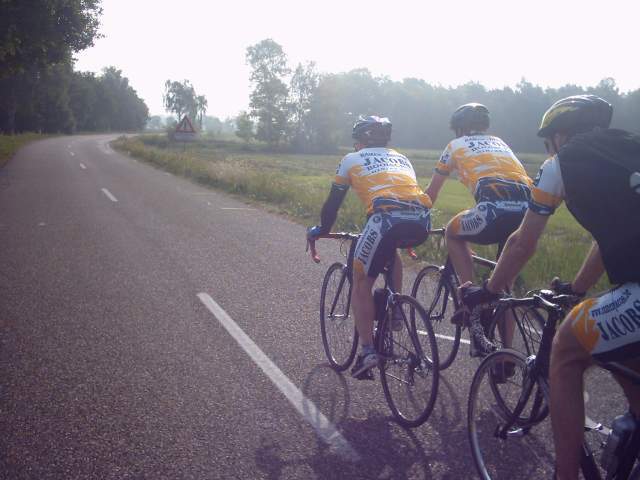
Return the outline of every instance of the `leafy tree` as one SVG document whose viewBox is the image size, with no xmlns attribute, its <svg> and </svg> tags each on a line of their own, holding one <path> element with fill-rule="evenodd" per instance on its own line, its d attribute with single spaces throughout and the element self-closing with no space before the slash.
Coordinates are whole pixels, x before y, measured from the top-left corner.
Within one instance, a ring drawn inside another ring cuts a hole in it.
<svg viewBox="0 0 640 480">
<path fill-rule="evenodd" d="M 300 64 L 296 67 L 291 80 L 289 92 L 289 100 L 291 131 L 291 143 L 294 148 L 304 150 L 308 150 L 311 146 L 313 134 L 312 124 L 310 120 L 310 113 L 312 101 L 319 82 L 320 77 L 315 68 L 315 63 L 310 62 L 305 65 Z"/>
<path fill-rule="evenodd" d="M 151 130 L 161 130 L 164 126 L 164 122 L 161 116 L 155 115 L 149 118 L 146 125 L 146 129 Z"/>
<path fill-rule="evenodd" d="M 195 97 L 196 114 L 198 121 L 200 130 L 202 130 L 203 122 L 203 118 L 207 111 L 208 103 L 206 97 L 202 95 L 199 95 Z"/>
<path fill-rule="evenodd" d="M 246 145 L 254 136 L 254 126 L 250 116 L 248 113 L 243 111 L 238 116 L 236 120 L 236 128 L 235 134 L 240 138 L 245 141 Z"/>
<path fill-rule="evenodd" d="M 97 118 L 97 125 L 99 130 L 115 130 L 122 131 L 137 130 L 143 128 L 148 118 L 148 108 L 131 87 L 127 78 L 122 76 L 122 72 L 114 67 L 106 67 L 99 79 L 99 84 L 97 106 L 98 113 Z"/>
<path fill-rule="evenodd" d="M 75 118 L 78 130 L 85 131 L 92 131 L 97 130 L 98 120 L 97 100 L 100 87 L 99 80 L 93 72 L 75 72 L 72 76 L 69 90 L 70 102 L 70 106 Z"/>
<path fill-rule="evenodd" d="M 205 116 L 203 122 L 205 131 L 209 132 L 213 134 L 229 134 L 234 135 L 236 130 L 235 119 L 227 119 L 223 121 L 217 117 L 213 116 Z"/>
<path fill-rule="evenodd" d="M 16 112 L 18 107 L 17 95 L 22 86 L 21 82 L 25 77 L 39 71 L 46 75 L 45 69 L 52 65 L 61 64 L 70 64 L 71 54 L 91 46 L 98 36 L 99 17 L 102 11 L 99 0 L 2 0 L 0 4 L 0 68 L 0 87 L 4 93 L 1 107 L 5 117 L 0 120 L 0 129 L 10 133 L 14 132 Z"/>
<path fill-rule="evenodd" d="M 250 77 L 254 89 L 250 96 L 251 116 L 258 119 L 256 137 L 267 142 L 272 146 L 277 145 L 282 138 L 286 136 L 288 128 L 288 117 L 287 112 L 288 89 L 283 79 L 290 72 L 287 66 L 287 60 L 281 46 L 271 39 L 266 39 L 256 44 L 247 48 L 246 59 L 252 70 Z"/>
<path fill-rule="evenodd" d="M 163 102 L 164 106 L 167 111 L 175 113 L 178 123 L 184 115 L 188 115 L 192 119 L 196 119 L 197 107 L 196 93 L 194 88 L 188 80 L 180 82 L 168 80 L 165 83 L 165 92 L 163 96 Z"/>
</svg>

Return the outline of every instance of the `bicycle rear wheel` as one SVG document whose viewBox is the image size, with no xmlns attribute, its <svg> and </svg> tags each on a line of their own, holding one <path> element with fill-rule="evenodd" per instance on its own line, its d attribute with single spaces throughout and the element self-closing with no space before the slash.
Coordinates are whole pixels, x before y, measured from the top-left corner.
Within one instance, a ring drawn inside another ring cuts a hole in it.
<svg viewBox="0 0 640 480">
<path fill-rule="evenodd" d="M 348 368 L 354 359 L 357 350 L 358 338 L 353 317 L 350 311 L 351 283 L 346 271 L 346 265 L 336 262 L 329 267 L 323 280 L 320 304 L 320 317 L 321 335 L 326 356 L 331 366 L 337 371 L 342 371 Z"/>
<path fill-rule="evenodd" d="M 485 480 L 524 478 L 552 478 L 554 463 L 553 441 L 550 422 L 540 420 L 540 390 L 537 384 L 532 384 L 526 368 L 526 359 L 522 353 L 512 350 L 500 350 L 489 355 L 482 361 L 475 374 L 471 385 L 468 402 L 468 431 L 473 459 L 480 477 Z M 503 438 L 498 435 L 499 431 L 510 421 L 520 401 L 523 401 L 517 422 L 511 427 Z M 500 379 L 495 373 L 506 363 L 514 365 L 513 375 Z"/>
<path fill-rule="evenodd" d="M 447 280 L 443 278 L 441 268 L 435 265 L 428 265 L 419 272 L 413 284 L 412 296 L 424 307 L 436 337 L 440 362 L 439 369 L 441 371 L 449 367 L 453 362 L 459 349 L 461 333 L 461 326 L 452 324 L 450 320 L 457 307 L 455 296 Z M 423 335 L 422 331 L 418 328 L 418 334 Z"/>
<path fill-rule="evenodd" d="M 383 356 L 380 366 L 381 381 L 386 400 L 396 420 L 405 427 L 416 427 L 425 422 L 431 413 L 435 404 L 439 381 L 438 354 L 437 345 L 430 322 L 423 308 L 414 298 L 399 294 L 383 320 L 376 337 L 377 350 Z M 390 320 L 391 308 L 399 309 L 402 317 L 402 328 L 396 331 L 392 330 Z M 423 332 L 419 338 L 418 329 Z"/>
</svg>

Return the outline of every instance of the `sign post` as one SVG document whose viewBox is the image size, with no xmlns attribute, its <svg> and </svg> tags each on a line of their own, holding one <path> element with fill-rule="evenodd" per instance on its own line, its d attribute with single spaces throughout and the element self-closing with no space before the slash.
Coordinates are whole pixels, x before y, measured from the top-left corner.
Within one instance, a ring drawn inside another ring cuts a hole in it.
<svg viewBox="0 0 640 480">
<path fill-rule="evenodd" d="M 183 152 L 186 151 L 186 142 L 194 141 L 197 137 L 197 133 L 188 117 L 186 114 L 178 124 L 174 133 L 174 140 L 183 142 Z M 187 169 L 186 165 L 187 159 L 185 154 L 184 161 L 185 163 L 183 167 L 184 174 L 187 175 Z"/>
</svg>

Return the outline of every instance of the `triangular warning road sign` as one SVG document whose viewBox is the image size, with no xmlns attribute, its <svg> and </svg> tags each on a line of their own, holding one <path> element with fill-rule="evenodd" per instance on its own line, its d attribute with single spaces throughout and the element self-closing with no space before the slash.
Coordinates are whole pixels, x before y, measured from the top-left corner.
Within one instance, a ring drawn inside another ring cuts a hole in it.
<svg viewBox="0 0 640 480">
<path fill-rule="evenodd" d="M 191 122 L 187 116 L 185 115 L 176 128 L 176 132 L 183 133 L 196 133 L 196 132 Z"/>
</svg>

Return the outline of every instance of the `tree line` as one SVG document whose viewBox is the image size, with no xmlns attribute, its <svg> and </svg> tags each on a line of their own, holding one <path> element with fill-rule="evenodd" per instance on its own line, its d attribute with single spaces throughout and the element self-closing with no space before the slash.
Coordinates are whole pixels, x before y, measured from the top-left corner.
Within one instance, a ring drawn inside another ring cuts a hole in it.
<svg viewBox="0 0 640 480">
<path fill-rule="evenodd" d="M 83 131 L 138 130 L 144 126 L 148 117 L 148 108 L 119 70 L 114 67 L 105 68 L 99 75 L 89 72 L 78 72 L 73 70 L 73 54 L 91 46 L 98 37 L 99 16 L 102 12 L 99 0 L 7 0 L 0 3 L 0 31 L 5 32 L 0 40 L 0 132 L 7 133 L 30 131 L 49 133 Z"/>
<path fill-rule="evenodd" d="M 638 132 L 640 128 L 640 90 L 622 93 L 612 78 L 606 78 L 593 87 L 586 87 L 570 84 L 557 88 L 542 88 L 523 79 L 513 88 L 488 89 L 478 83 L 469 83 L 455 87 L 433 85 L 421 79 L 411 78 L 395 81 L 383 76 L 374 76 L 366 69 L 357 69 L 345 73 L 319 74 L 313 62 L 298 65 L 292 71 L 287 64 L 287 58 L 281 46 L 271 39 L 267 39 L 247 48 L 246 59 L 251 68 L 251 80 L 253 88 L 250 98 L 250 110 L 239 115 L 236 120 L 238 136 L 248 141 L 253 138 L 266 142 L 273 148 L 288 148 L 298 151 L 326 152 L 351 143 L 350 128 L 359 115 L 388 115 L 394 126 L 392 144 L 408 148 L 442 149 L 452 137 L 448 122 L 451 114 L 459 105 L 470 102 L 484 103 L 491 112 L 491 131 L 504 139 L 517 151 L 535 152 L 544 150 L 536 134 L 542 115 L 553 102 L 568 95 L 591 93 L 601 96 L 614 105 L 614 114 L 612 126 Z"/>
</svg>

